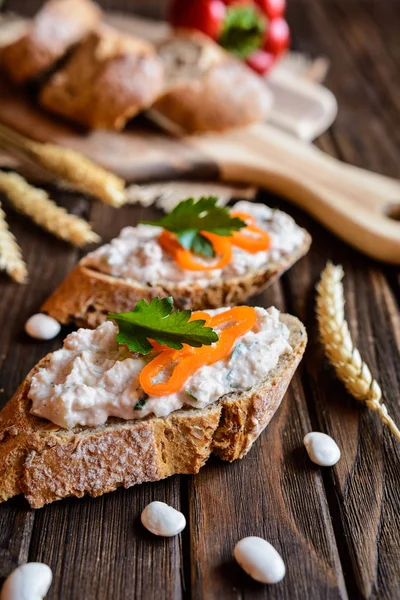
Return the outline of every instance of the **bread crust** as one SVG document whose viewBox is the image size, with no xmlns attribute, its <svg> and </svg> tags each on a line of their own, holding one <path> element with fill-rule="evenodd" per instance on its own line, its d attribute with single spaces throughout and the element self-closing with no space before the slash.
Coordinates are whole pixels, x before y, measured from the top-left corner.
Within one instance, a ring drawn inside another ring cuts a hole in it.
<svg viewBox="0 0 400 600">
<path fill-rule="evenodd" d="M 71 47 L 80 41 L 99 24 L 102 13 L 98 6 L 89 0 L 51 0 L 45 4 L 32 21 L 24 35 L 2 49 L 0 60 L 3 68 L 15 82 L 22 83 L 37 77 L 54 65 Z"/>
<path fill-rule="evenodd" d="M 211 131 L 223 131 L 227 129 L 240 127 L 267 120 L 272 104 L 272 98 L 264 80 L 249 69 L 246 65 L 223 50 L 208 38 L 198 32 L 182 31 L 178 34 L 183 42 L 192 40 L 197 44 L 203 46 L 205 50 L 212 52 L 212 59 L 209 65 L 200 76 L 168 85 L 164 93 L 153 105 L 153 109 L 173 123 L 189 133 Z M 164 51 L 169 42 L 164 42 L 161 47 Z"/>
<path fill-rule="evenodd" d="M 251 272 L 244 276 L 225 280 L 217 280 L 204 287 L 194 283 L 184 287 L 166 282 L 160 284 L 144 285 L 134 281 L 121 279 L 99 272 L 87 266 L 84 257 L 61 284 L 42 305 L 41 311 L 47 313 L 61 323 L 65 324 L 73 322 L 81 326 L 95 328 L 105 320 L 108 312 L 128 312 L 141 298 L 149 301 L 157 296 L 173 296 L 176 308 L 196 310 L 215 308 L 243 303 L 252 295 L 258 293 L 277 279 L 308 251 L 311 241 L 309 234 L 304 229 L 304 242 L 296 251 L 277 262 L 270 262 L 263 269 Z"/>
<path fill-rule="evenodd" d="M 107 26 L 102 26 L 88 36 L 75 51 L 60 70 L 56 72 L 40 92 L 39 101 L 43 107 L 90 128 L 104 128 L 120 130 L 130 118 L 153 103 L 161 91 L 163 84 L 163 67 L 152 45 L 132 36 L 125 35 Z"/>
<path fill-rule="evenodd" d="M 0 414 L 0 502 L 23 492 L 33 509 L 68 496 L 82 497 L 85 493 L 95 497 L 122 486 L 127 487 L 147 481 L 156 481 L 175 474 L 195 474 L 204 465 L 212 453 L 229 462 L 243 457 L 266 426 L 279 406 L 304 351 L 307 341 L 306 329 L 299 320 L 289 315 L 281 315 L 281 320 L 289 327 L 292 352 L 281 356 L 277 367 L 257 386 L 246 392 L 229 394 L 207 408 L 179 410 L 163 418 L 149 417 L 140 421 L 115 419 L 109 419 L 105 425 L 96 427 L 77 427 L 72 430 L 64 430 L 29 413 L 30 403 L 28 396 L 31 379 L 38 368 L 46 366 L 50 356 L 44 358 L 30 373 Z"/>
</svg>

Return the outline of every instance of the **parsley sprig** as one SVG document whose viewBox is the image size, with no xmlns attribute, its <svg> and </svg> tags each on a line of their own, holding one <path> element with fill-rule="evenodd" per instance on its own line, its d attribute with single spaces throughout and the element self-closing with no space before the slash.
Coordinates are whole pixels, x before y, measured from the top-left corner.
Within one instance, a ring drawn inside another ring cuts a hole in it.
<svg viewBox="0 0 400 600">
<path fill-rule="evenodd" d="M 133 352 L 145 355 L 151 352 L 153 348 L 149 340 L 150 339 L 174 349 L 182 349 L 184 343 L 194 347 L 200 347 L 204 345 L 210 345 L 219 339 L 217 334 L 211 327 L 205 327 L 205 321 L 201 319 L 190 321 L 191 310 L 173 310 L 173 301 L 172 297 L 160 299 L 158 296 L 149 303 L 144 300 L 139 300 L 132 312 L 120 313 L 109 313 L 107 318 L 114 321 L 118 326 L 117 343 L 125 345 Z"/>
<path fill-rule="evenodd" d="M 231 236 L 233 231 L 238 231 L 247 225 L 244 221 L 236 217 L 231 217 L 229 209 L 217 205 L 218 198 L 213 196 L 200 198 L 197 201 L 193 198 L 189 198 L 181 202 L 168 214 L 157 221 L 146 221 L 142 223 L 144 224 L 161 227 L 176 234 L 179 242 L 185 249 L 189 250 L 198 255 L 206 257 L 211 257 L 215 256 L 214 250 L 210 241 L 199 232 L 206 231 L 222 236 Z"/>
</svg>

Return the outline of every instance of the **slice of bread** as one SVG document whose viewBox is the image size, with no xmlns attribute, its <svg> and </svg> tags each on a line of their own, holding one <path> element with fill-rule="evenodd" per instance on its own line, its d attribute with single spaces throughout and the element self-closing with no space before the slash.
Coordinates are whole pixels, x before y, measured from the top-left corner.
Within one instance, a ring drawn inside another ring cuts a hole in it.
<svg viewBox="0 0 400 600">
<path fill-rule="evenodd" d="M 39 367 L 45 367 L 50 357 L 43 358 L 26 378 L 0 415 L 0 502 L 23 492 L 32 507 L 37 508 L 68 496 L 81 497 L 86 494 L 96 497 L 121 486 L 128 487 L 147 481 L 156 481 L 175 474 L 193 474 L 198 472 L 213 452 L 227 462 L 244 457 L 277 410 L 306 347 L 307 337 L 303 324 L 294 316 L 280 314 L 280 319 L 290 330 L 289 342 L 294 350 L 280 357 L 277 367 L 270 372 L 267 378 L 248 391 L 229 394 L 204 409 L 189 408 L 173 412 L 166 417 L 149 417 L 145 419 L 128 421 L 112 418 L 103 426 L 91 427 L 77 427 L 72 430 L 65 430 L 31 414 L 28 396 L 31 378 Z"/>
<path fill-rule="evenodd" d="M 167 85 L 164 94 L 153 104 L 153 110 L 169 121 L 188 132 L 220 131 L 265 121 L 269 115 L 272 104 L 272 97 L 264 80 L 252 71 L 243 63 L 228 53 L 206 36 L 198 32 L 181 30 L 173 37 L 161 43 L 158 48 L 159 54 L 164 64 Z"/>
<path fill-rule="evenodd" d="M 295 251 L 281 258 L 278 262 L 270 261 L 262 269 L 250 272 L 246 275 L 229 279 L 221 279 L 211 282 L 205 287 L 195 283 L 189 283 L 185 286 L 165 282 L 158 284 L 154 283 L 146 285 L 141 283 L 112 276 L 96 270 L 87 264 L 89 260 L 85 256 L 60 285 L 42 305 L 41 311 L 47 313 L 61 323 L 65 324 L 73 322 L 81 326 L 95 328 L 104 321 L 109 312 L 128 312 L 141 298 L 149 301 L 155 297 L 173 296 L 176 308 L 196 310 L 215 308 L 245 303 L 250 296 L 258 293 L 276 280 L 299 259 L 307 253 L 311 243 L 311 236 L 304 230 L 304 241 Z"/>
<path fill-rule="evenodd" d="M 142 110 L 150 106 L 162 90 L 163 82 L 163 69 L 162 64 L 151 44 L 133 36 L 126 35 L 106 26 L 102 26 L 87 37 L 71 55 L 64 66 L 56 72 L 40 92 L 39 101 L 42 106 L 56 113 L 90 128 L 122 129 L 128 120 Z"/>
<path fill-rule="evenodd" d="M 29 25 L 26 32 L 20 37 L 1 50 L 0 64 L 15 82 L 20 83 L 36 78 L 51 68 L 74 45 L 80 41 L 99 24 L 101 17 L 101 11 L 99 7 L 89 0 L 51 0 L 46 2 Z"/>
</svg>

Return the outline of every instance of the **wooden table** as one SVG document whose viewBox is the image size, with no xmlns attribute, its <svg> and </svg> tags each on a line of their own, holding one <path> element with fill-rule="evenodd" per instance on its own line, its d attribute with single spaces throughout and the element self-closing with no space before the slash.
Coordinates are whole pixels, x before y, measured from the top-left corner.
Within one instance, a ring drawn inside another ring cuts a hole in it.
<svg viewBox="0 0 400 600">
<path fill-rule="evenodd" d="M 291 205 L 263 192 L 261 199 L 290 213 L 313 234 L 314 242 L 310 254 L 261 297 L 252 299 L 255 304 L 271 305 L 294 313 L 306 323 L 310 338 L 305 358 L 278 413 L 245 460 L 229 465 L 213 459 L 196 477 L 175 477 L 156 484 L 147 484 L 94 499 L 66 500 L 32 512 L 20 497 L 0 506 L 0 578 L 25 561 L 43 561 L 52 567 L 55 578 L 48 598 L 52 600 L 192 599 L 282 599 L 400 598 L 400 445 L 372 414 L 347 395 L 324 359 L 316 332 L 314 312 L 314 287 L 327 259 L 344 265 L 348 317 L 354 338 L 382 387 L 390 414 L 400 423 L 400 350 L 399 273 L 371 261 L 344 245 Z M 327 83 L 339 98 L 340 112 L 335 126 L 317 142 L 322 149 L 351 163 L 400 178 L 400 154 L 399 3 L 389 0 L 289 1 L 289 19 L 294 31 L 294 46 L 313 55 L 326 54 L 332 58 L 332 68 Z M 29 286 L 18 286 L 0 277 L 0 407 L 4 404 L 31 367 L 46 353 L 60 346 L 61 339 L 39 344 L 23 335 L 23 325 L 27 317 L 38 310 L 41 302 L 77 261 L 82 254 L 37 229 L 21 217 L 11 215 L 10 222 L 28 260 L 31 277 Z M 267 538 L 281 553 L 287 565 L 286 579 L 276 586 L 264 587 L 250 580 L 231 559 L 235 542 L 249 534 Z M 134 224 L 144 213 L 131 207 L 117 212 L 75 194 L 52 191 L 58 201 L 77 214 L 88 217 L 106 241 L 127 223 Z M 145 505 L 156 498 L 183 510 L 189 523 L 181 537 L 157 540 L 143 529 L 138 518 Z M 342 450 L 342 458 L 334 468 L 323 470 L 309 462 L 302 444 L 303 435 L 313 429 L 333 435 Z M 37 2 L 6 1 L 6 7 L 32 12 Z M 112 2 L 113 9 L 131 6 L 132 2 Z"/>
</svg>

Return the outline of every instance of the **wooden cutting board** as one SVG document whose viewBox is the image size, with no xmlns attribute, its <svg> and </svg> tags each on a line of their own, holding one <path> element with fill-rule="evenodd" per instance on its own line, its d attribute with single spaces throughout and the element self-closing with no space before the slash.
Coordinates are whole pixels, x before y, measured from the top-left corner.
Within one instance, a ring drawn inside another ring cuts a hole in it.
<svg viewBox="0 0 400 600">
<path fill-rule="evenodd" d="M 42 111 L 31 101 L 4 79 L 0 79 L 0 121 L 39 141 L 57 143 L 79 151 L 130 181 L 136 182 L 186 177 L 215 178 L 233 182 L 247 183 L 265 188 L 285 197 L 307 211 L 342 239 L 372 257 L 387 262 L 400 264 L 400 182 L 392 179 L 341 163 L 313 146 L 296 139 L 267 124 L 263 124 L 222 134 L 210 134 L 178 138 L 160 131 L 145 121 L 139 122 L 121 133 L 101 131 L 87 133 Z M 127 17 L 123 22 L 124 30 L 137 32 L 137 21 Z"/>
</svg>

